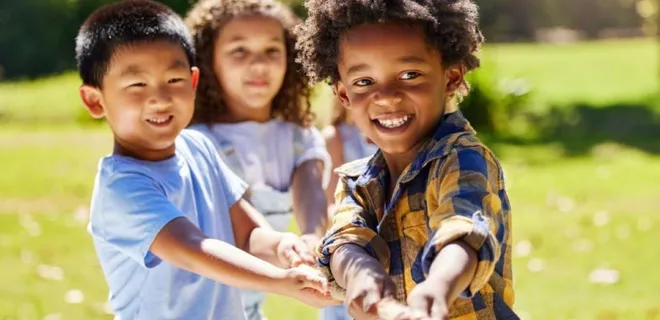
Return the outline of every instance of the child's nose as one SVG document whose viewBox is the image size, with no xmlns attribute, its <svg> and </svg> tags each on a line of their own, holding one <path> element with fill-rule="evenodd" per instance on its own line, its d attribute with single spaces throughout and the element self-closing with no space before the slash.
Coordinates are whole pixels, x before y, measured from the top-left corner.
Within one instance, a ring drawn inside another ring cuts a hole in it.
<svg viewBox="0 0 660 320">
<path fill-rule="evenodd" d="M 395 88 L 391 86 L 386 86 L 379 90 L 374 94 L 374 103 L 381 106 L 385 107 L 389 107 L 398 105 L 402 100 L 402 96 L 399 91 Z"/>
<path fill-rule="evenodd" d="M 149 104 L 154 106 L 160 109 L 160 108 L 165 109 L 171 105 L 173 100 L 172 96 L 170 92 L 167 88 L 159 88 L 151 98 L 149 101 Z"/>
<path fill-rule="evenodd" d="M 255 72 L 264 72 L 267 70 L 268 58 L 263 54 L 255 54 L 249 65 L 250 69 Z"/>
</svg>

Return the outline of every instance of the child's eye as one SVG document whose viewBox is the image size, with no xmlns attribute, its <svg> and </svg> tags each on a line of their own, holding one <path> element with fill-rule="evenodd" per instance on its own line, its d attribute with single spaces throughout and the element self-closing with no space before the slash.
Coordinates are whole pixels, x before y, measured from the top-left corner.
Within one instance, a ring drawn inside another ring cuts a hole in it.
<svg viewBox="0 0 660 320">
<path fill-rule="evenodd" d="M 266 52 L 268 55 L 272 55 L 280 53 L 282 51 L 278 48 L 270 48 L 266 50 Z"/>
<path fill-rule="evenodd" d="M 358 80 L 353 82 L 354 85 L 359 86 L 367 86 L 373 83 L 371 80 L 367 79 L 360 79 Z"/>
<path fill-rule="evenodd" d="M 232 55 L 236 57 L 240 57 L 244 56 L 247 52 L 243 47 L 239 47 L 231 51 L 231 55 Z"/>
<path fill-rule="evenodd" d="M 414 79 L 420 76 L 421 74 L 417 72 L 405 72 L 401 77 L 402 80 L 409 80 Z"/>
<path fill-rule="evenodd" d="M 138 82 L 140 83 L 134 83 L 128 86 L 131 87 L 145 87 L 147 86 L 146 83 Z"/>
<path fill-rule="evenodd" d="M 182 78 L 174 78 L 167 81 L 171 84 L 181 82 L 185 80 Z"/>
</svg>

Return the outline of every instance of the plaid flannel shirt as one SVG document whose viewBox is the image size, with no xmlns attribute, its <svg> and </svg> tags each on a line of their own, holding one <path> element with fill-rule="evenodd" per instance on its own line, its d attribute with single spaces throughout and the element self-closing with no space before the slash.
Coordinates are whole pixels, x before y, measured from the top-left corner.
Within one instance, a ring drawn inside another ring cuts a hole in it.
<svg viewBox="0 0 660 320">
<path fill-rule="evenodd" d="M 492 152 L 475 137 L 475 132 L 460 112 L 446 114 L 432 137 L 423 143 L 413 163 L 407 167 L 401 175 L 389 203 L 384 198 L 389 173 L 380 150 L 372 157 L 348 163 L 335 170 L 342 178 L 335 194 L 337 207 L 332 226 L 318 249 L 319 263 L 324 272 L 330 276 L 330 281 L 336 285 L 330 271 L 330 256 L 343 244 L 357 244 L 382 264 L 395 282 L 397 300 L 405 303 L 407 296 L 417 284 L 425 280 L 435 256 L 446 245 L 456 240 L 463 240 L 476 251 L 478 262 L 476 273 L 468 288 L 450 309 L 450 318 L 455 319 L 518 319 L 512 309 L 514 298 L 511 262 L 511 226 L 510 205 L 505 189 L 502 168 Z"/>
</svg>

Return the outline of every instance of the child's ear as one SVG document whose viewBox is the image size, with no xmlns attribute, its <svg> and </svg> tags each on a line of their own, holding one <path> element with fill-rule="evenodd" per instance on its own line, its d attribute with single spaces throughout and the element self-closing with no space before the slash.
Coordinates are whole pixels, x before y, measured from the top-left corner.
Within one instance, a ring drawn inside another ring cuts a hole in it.
<svg viewBox="0 0 660 320">
<path fill-rule="evenodd" d="M 191 81 L 193 89 L 194 90 L 196 90 L 199 82 L 200 71 L 199 70 L 197 67 L 191 67 Z"/>
<path fill-rule="evenodd" d="M 341 81 L 336 81 L 333 85 L 333 91 L 334 93 L 337 97 L 342 105 L 346 108 L 350 108 L 350 101 L 348 98 L 345 86 L 343 84 Z"/>
<path fill-rule="evenodd" d="M 82 101 L 88 111 L 93 118 L 99 119 L 104 117 L 105 113 L 101 100 L 102 97 L 100 89 L 89 85 L 83 84 L 79 89 L 79 93 Z"/>
<path fill-rule="evenodd" d="M 447 96 L 451 96 L 460 89 L 463 84 L 464 80 L 464 72 L 462 66 L 458 65 L 453 65 L 455 66 L 451 66 L 445 70 L 446 87 L 445 90 Z"/>
</svg>

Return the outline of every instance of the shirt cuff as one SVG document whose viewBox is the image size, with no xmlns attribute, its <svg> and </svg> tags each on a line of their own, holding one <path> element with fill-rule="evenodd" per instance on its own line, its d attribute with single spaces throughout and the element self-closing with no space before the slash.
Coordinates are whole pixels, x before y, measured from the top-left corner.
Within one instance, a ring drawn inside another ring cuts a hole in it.
<svg viewBox="0 0 660 320">
<path fill-rule="evenodd" d="M 330 268 L 330 260 L 332 256 L 337 249 L 344 245 L 350 244 L 358 246 L 364 249 L 367 254 L 378 260 L 381 265 L 388 271 L 390 264 L 390 255 L 389 248 L 384 240 L 376 233 L 372 230 L 366 227 L 352 227 L 338 232 L 334 232 L 325 237 L 316 250 L 317 260 L 317 265 L 321 271 L 327 278 L 332 291 L 336 291 L 343 292 L 344 288 L 338 285 Z"/>
<path fill-rule="evenodd" d="M 462 216 L 453 216 L 441 222 L 440 226 L 435 232 L 432 238 L 425 246 L 422 258 L 422 266 L 425 276 L 428 277 L 431 266 L 435 258 L 442 248 L 455 241 L 462 240 L 477 252 L 477 268 L 474 276 L 466 290 L 460 294 L 462 298 L 472 298 L 487 283 L 494 270 L 500 249 L 495 237 L 489 232 L 489 219 L 479 211 L 470 218 Z"/>
</svg>

